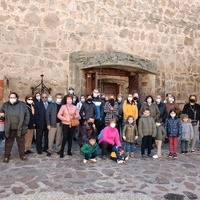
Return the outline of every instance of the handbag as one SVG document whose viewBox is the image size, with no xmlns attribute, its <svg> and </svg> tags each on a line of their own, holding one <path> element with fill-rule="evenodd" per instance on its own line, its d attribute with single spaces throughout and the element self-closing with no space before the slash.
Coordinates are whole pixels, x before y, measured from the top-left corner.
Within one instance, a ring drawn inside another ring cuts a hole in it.
<svg viewBox="0 0 200 200">
<path fill-rule="evenodd" d="M 70 121 L 70 128 L 73 127 L 79 126 L 80 123 L 78 119 L 74 118 L 73 117 Z M 71 114 L 70 113 L 68 107 L 67 108 L 67 109 L 70 115 L 73 115 Z"/>
<path fill-rule="evenodd" d="M 74 127 L 79 126 L 80 123 L 78 119 L 74 118 L 72 118 L 70 124 L 71 127 Z"/>
</svg>

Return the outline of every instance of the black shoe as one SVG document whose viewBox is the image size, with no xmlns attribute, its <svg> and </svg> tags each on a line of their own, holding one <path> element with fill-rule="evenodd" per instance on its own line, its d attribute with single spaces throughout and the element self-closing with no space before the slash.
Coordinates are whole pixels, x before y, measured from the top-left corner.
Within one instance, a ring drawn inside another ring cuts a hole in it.
<svg viewBox="0 0 200 200">
<path fill-rule="evenodd" d="M 39 155 L 43 154 L 41 153 L 43 152 L 38 152 Z"/>
<path fill-rule="evenodd" d="M 27 150 L 28 155 L 30 153 L 35 153 L 33 151 L 29 150 Z"/>
<path fill-rule="evenodd" d="M 147 155 L 149 156 L 147 157 L 152 158 L 152 155 L 150 154 Z"/>
<path fill-rule="evenodd" d="M 51 153 L 49 152 L 47 152 L 47 156 L 51 157 L 49 156 L 51 156 Z"/>
<path fill-rule="evenodd" d="M 28 151 L 27 151 L 25 152 L 24 153 L 24 154 L 28 154 Z"/>
<path fill-rule="evenodd" d="M 47 153 L 48 151 L 45 149 L 42 151 Z"/>
<path fill-rule="evenodd" d="M 72 156 L 72 153 L 70 152 L 67 153 L 69 154 L 67 155 Z"/>
<path fill-rule="evenodd" d="M 172 158 L 173 156 L 173 154 L 171 153 L 169 153 L 168 157 Z"/>
<path fill-rule="evenodd" d="M 60 158 L 64 158 L 64 154 L 62 152 L 60 155 Z"/>
<path fill-rule="evenodd" d="M 143 154 L 141 155 L 142 159 L 145 159 L 146 158 L 145 154 Z"/>
</svg>

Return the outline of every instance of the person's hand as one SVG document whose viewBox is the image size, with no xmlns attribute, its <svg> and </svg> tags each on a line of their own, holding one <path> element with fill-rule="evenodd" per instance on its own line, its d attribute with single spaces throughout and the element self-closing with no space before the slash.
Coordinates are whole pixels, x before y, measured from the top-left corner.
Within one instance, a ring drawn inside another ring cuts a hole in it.
<svg viewBox="0 0 200 200">
<path fill-rule="evenodd" d="M 138 136 L 135 136 L 135 140 L 139 139 L 138 138 Z"/>
<path fill-rule="evenodd" d="M 126 136 L 123 136 L 123 139 L 126 140 Z"/>
<path fill-rule="evenodd" d="M 51 126 L 49 125 L 48 124 L 47 129 L 50 130 Z"/>
</svg>

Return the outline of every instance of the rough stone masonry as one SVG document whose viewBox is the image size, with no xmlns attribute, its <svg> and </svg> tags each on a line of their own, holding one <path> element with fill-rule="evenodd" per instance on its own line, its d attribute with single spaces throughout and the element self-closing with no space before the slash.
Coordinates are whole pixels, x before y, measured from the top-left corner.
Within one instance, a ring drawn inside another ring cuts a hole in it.
<svg viewBox="0 0 200 200">
<path fill-rule="evenodd" d="M 190 93 L 196 94 L 200 94 L 200 88 L 199 84 L 200 80 L 199 74 L 200 62 L 200 4 L 199 0 L 129 0 L 17 0 L 10 0 L 12 1 L 0 0 L 0 7 L 0 79 L 4 81 L 5 85 L 4 92 L 4 100 L 10 90 L 15 90 L 23 97 L 31 92 L 30 87 L 36 86 L 40 81 L 40 75 L 44 74 L 44 80 L 46 85 L 52 88 L 52 93 L 58 91 L 65 92 L 70 83 L 69 58 L 71 53 L 80 51 L 87 52 L 107 52 L 112 51 L 126 53 L 132 55 L 136 55 L 142 58 L 150 60 L 157 65 L 156 86 L 156 92 L 164 94 L 168 92 L 173 92 L 178 99 L 185 100 Z"/>
</svg>

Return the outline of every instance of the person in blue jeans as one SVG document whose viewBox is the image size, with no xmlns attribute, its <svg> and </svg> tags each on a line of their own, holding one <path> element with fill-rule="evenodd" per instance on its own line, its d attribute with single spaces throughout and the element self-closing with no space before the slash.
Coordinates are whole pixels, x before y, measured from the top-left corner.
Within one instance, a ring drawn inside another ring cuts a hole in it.
<svg viewBox="0 0 200 200">
<path fill-rule="evenodd" d="M 98 151 L 99 147 L 96 141 L 96 138 L 94 137 L 90 137 L 83 145 L 80 150 L 81 152 L 84 156 L 83 164 L 84 163 L 86 163 L 90 161 L 95 162 L 97 162 L 96 158 L 98 154 Z"/>
</svg>

